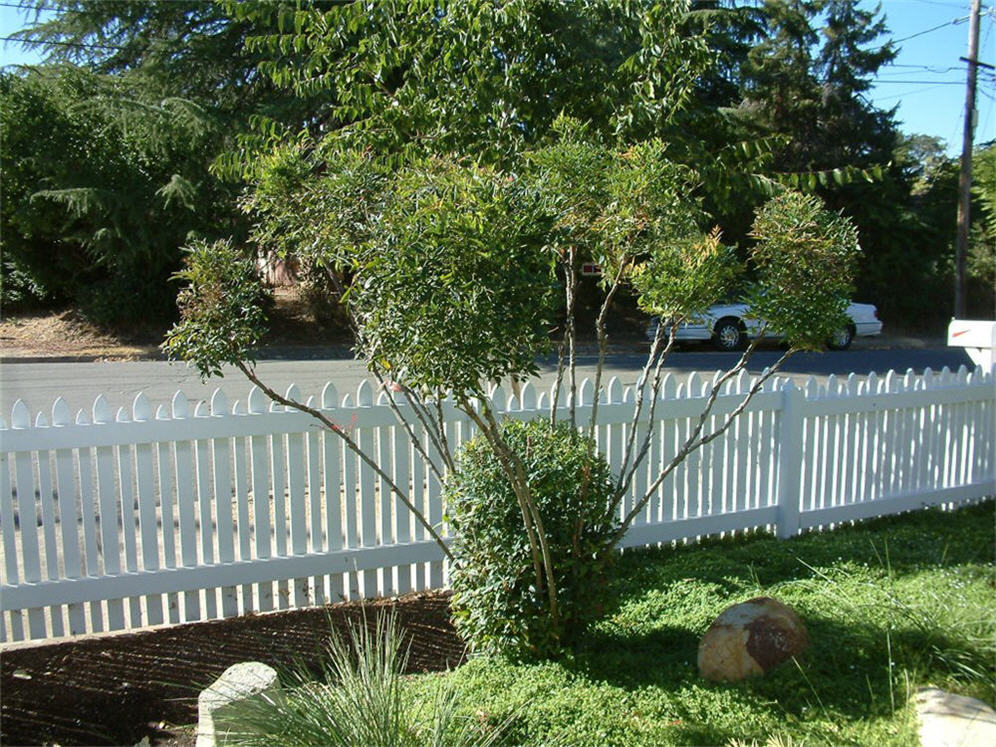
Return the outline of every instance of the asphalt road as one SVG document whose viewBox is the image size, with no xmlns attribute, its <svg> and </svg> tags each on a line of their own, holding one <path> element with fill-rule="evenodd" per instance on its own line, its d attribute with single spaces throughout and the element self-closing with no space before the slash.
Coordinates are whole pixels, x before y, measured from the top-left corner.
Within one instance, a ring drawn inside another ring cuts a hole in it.
<svg viewBox="0 0 996 747">
<path fill-rule="evenodd" d="M 251 387 L 239 371 L 233 369 L 222 378 L 201 382 L 196 371 L 183 365 L 157 361 L 68 363 L 6 361 L 0 364 L 0 411 L 7 422 L 13 403 L 23 398 L 32 413 L 49 412 L 55 399 L 62 395 L 74 413 L 80 408 L 89 411 L 97 394 L 104 393 L 114 411 L 121 405 L 129 409 L 136 395 L 143 390 L 154 406 L 169 402 L 176 391 L 181 389 L 191 400 L 208 399 L 216 387 L 221 387 L 230 400 L 244 399 Z M 811 375 L 823 378 L 832 373 L 842 377 L 852 372 L 864 375 L 871 371 L 883 374 L 891 368 L 903 373 L 911 368 L 919 374 L 926 366 L 938 370 L 944 366 L 955 369 L 962 364 L 973 367 L 963 349 L 942 347 L 880 349 L 858 340 L 850 351 L 795 354 L 782 369 L 799 382 Z M 367 375 L 363 363 L 348 359 L 324 360 L 260 360 L 257 370 L 261 378 L 282 392 L 292 383 L 296 383 L 304 395 L 319 395 L 326 381 L 334 381 L 340 396 L 355 389 Z M 679 372 L 726 370 L 735 363 L 739 355 L 694 349 L 674 351 L 668 359 L 668 370 Z M 624 385 L 636 382 L 646 357 L 635 352 L 612 354 L 607 362 L 605 381 L 616 375 Z M 749 369 L 753 374 L 774 363 L 783 352 L 776 348 L 758 350 Z M 541 386 L 548 387 L 554 379 L 555 361 L 543 361 Z M 582 377 L 594 373 L 595 356 L 579 357 L 579 372 Z"/>
</svg>

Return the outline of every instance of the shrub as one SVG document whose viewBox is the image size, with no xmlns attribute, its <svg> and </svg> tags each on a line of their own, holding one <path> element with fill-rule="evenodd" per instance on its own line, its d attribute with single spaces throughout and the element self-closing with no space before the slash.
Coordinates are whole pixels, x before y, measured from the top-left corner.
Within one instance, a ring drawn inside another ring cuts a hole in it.
<svg viewBox="0 0 996 747">
<path fill-rule="evenodd" d="M 458 469 L 446 486 L 447 506 L 456 534 L 453 550 L 456 562 L 451 579 L 454 594 L 451 605 L 455 626 L 474 651 L 539 656 L 554 654 L 603 612 L 607 571 L 612 559 L 611 538 L 618 525 L 608 506 L 614 485 L 609 467 L 592 442 L 565 423 L 553 428 L 546 419 L 528 422 L 508 421 L 500 429 L 509 449 L 521 462 L 544 527 L 554 568 L 561 614 L 555 623 L 550 617 L 547 598 L 535 576 L 519 506 L 494 450 L 482 436 L 467 442 L 459 456 Z"/>
</svg>

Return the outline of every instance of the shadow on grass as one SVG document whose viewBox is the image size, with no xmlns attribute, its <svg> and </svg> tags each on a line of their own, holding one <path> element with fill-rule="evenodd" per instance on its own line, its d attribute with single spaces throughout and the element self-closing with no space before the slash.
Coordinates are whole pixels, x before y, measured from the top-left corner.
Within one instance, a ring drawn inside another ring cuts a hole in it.
<svg viewBox="0 0 996 747">
<path fill-rule="evenodd" d="M 849 600 L 838 595 L 851 593 L 822 578 L 814 569 L 865 565 L 898 582 L 923 570 L 991 562 L 993 555 L 993 502 L 951 513 L 932 511 L 878 520 L 828 533 L 813 533 L 788 541 L 762 536 L 711 541 L 696 546 L 628 552 L 620 561 L 613 589 L 626 608 L 617 603 L 611 617 L 585 634 L 564 666 L 579 675 L 632 691 L 650 687 L 672 690 L 696 686 L 716 690 L 737 689 L 776 715 L 790 714 L 802 719 L 815 713 L 862 719 L 888 717 L 905 703 L 903 672 L 978 682 L 996 679 L 990 649 L 950 630 L 926 606 L 912 614 L 884 594 Z M 707 683 L 697 672 L 698 643 L 711 621 L 726 606 L 761 594 L 777 596 L 779 584 L 811 580 L 811 590 L 793 585 L 794 596 L 811 595 L 812 603 L 799 608 L 810 636 L 810 646 L 797 662 L 786 662 L 762 677 L 735 684 Z M 681 603 L 681 615 L 671 612 Z"/>
</svg>

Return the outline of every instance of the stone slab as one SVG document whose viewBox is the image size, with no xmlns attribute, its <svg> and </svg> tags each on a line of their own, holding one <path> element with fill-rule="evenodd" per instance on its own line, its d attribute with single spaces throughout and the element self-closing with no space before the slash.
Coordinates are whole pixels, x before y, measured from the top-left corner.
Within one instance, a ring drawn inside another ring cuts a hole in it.
<svg viewBox="0 0 996 747">
<path fill-rule="evenodd" d="M 916 705 L 919 718 L 919 734 L 922 747 L 975 747 L 996 746 L 996 710 L 979 700 L 946 692 L 936 688 L 922 688 L 916 695 Z"/>
</svg>

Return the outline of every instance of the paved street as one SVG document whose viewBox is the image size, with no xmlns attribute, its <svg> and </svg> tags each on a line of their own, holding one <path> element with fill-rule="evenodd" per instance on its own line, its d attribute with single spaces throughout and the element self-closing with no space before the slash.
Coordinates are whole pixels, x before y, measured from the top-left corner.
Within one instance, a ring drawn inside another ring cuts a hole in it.
<svg viewBox="0 0 996 747">
<path fill-rule="evenodd" d="M 176 391 L 181 389 L 193 400 L 209 398 L 214 389 L 220 385 L 230 400 L 244 399 L 250 386 L 238 370 L 232 370 L 223 378 L 201 383 L 196 371 L 183 365 L 157 361 L 120 362 L 56 363 L 8 361 L 0 364 L 0 411 L 7 420 L 12 404 L 19 398 L 26 401 L 32 413 L 42 411 L 49 412 L 55 397 L 63 396 L 73 411 L 90 408 L 96 395 L 103 392 L 114 410 L 121 406 L 129 407 L 137 394 L 143 390 L 153 404 L 168 403 Z M 830 374 L 845 376 L 852 371 L 862 375 L 872 371 L 883 373 L 891 368 L 904 373 L 909 367 L 918 373 L 928 366 L 936 370 L 946 365 L 954 369 L 963 364 L 972 367 L 963 349 L 938 346 L 912 349 L 872 347 L 868 341 L 858 340 L 850 351 L 820 353 L 799 353 L 789 360 L 783 370 L 797 380 L 804 380 L 809 374 L 823 378 Z M 354 389 L 366 376 L 365 366 L 355 359 L 333 360 L 263 360 L 258 365 L 259 376 L 282 392 L 292 383 L 297 383 L 305 396 L 319 394 L 326 381 L 333 381 L 341 395 Z M 668 361 L 669 370 L 684 373 L 696 370 L 709 372 L 733 366 L 739 355 L 713 352 L 703 347 L 673 352 Z M 623 384 L 634 384 L 645 360 L 644 356 L 633 352 L 610 355 L 605 377 L 617 376 Z M 777 360 L 783 351 L 769 347 L 755 353 L 750 370 L 756 373 Z M 541 386 L 548 387 L 554 379 L 555 361 L 547 361 L 543 363 Z M 579 357 L 581 377 L 593 374 L 596 357 L 589 355 Z"/>
</svg>

